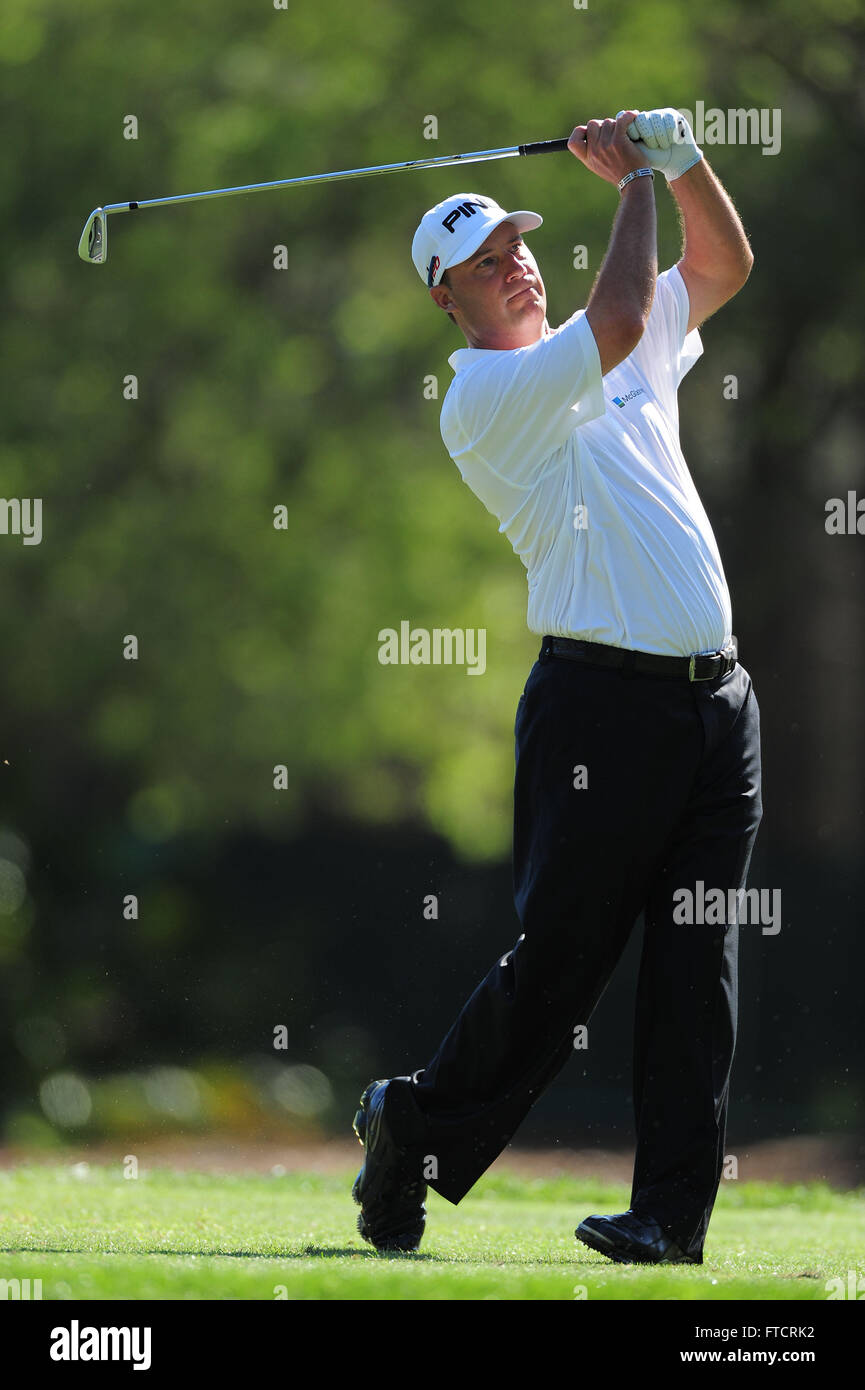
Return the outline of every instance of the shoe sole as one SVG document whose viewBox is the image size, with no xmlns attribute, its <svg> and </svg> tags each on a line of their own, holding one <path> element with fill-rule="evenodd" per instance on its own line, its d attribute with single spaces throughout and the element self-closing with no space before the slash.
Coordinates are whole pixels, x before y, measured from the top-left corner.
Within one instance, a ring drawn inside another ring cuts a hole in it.
<svg viewBox="0 0 865 1390">
<path fill-rule="evenodd" d="M 676 1264 L 696 1264 L 695 1260 L 689 1256 L 655 1259 L 636 1253 L 626 1252 L 598 1232 L 591 1228 L 580 1226 L 575 1232 L 576 1238 L 589 1248 L 617 1263 Z"/>
</svg>

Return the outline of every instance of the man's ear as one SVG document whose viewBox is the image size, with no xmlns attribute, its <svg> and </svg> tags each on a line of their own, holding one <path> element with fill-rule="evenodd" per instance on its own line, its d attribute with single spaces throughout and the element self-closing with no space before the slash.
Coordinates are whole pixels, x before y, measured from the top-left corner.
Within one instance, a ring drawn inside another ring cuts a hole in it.
<svg viewBox="0 0 865 1390">
<path fill-rule="evenodd" d="M 450 313 L 457 307 L 451 297 L 450 289 L 447 285 L 440 284 L 437 286 L 431 287 L 429 292 L 435 303 L 446 312 Z"/>
</svg>

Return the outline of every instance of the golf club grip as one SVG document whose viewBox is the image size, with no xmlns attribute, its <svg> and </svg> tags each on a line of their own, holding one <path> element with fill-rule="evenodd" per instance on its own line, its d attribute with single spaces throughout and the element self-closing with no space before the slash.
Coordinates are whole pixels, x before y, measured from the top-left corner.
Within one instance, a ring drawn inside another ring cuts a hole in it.
<svg viewBox="0 0 865 1390">
<path fill-rule="evenodd" d="M 518 146 L 520 155 L 532 155 L 545 153 L 565 151 L 568 147 L 568 138 L 544 141 L 527 143 Z"/>
<path fill-rule="evenodd" d="M 518 146 L 520 156 L 562 151 L 568 148 L 568 138 L 528 143 Z M 630 135 L 630 127 L 628 133 L 632 141 L 639 138 L 635 135 Z"/>
</svg>

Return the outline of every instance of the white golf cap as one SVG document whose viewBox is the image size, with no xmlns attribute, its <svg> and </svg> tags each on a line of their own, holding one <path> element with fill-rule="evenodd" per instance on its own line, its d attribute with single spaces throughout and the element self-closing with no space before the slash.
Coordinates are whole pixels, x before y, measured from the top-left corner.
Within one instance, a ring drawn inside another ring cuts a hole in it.
<svg viewBox="0 0 865 1390">
<path fill-rule="evenodd" d="M 452 196 L 427 211 L 417 229 L 412 244 L 412 259 L 422 280 L 428 287 L 437 286 L 446 270 L 466 260 L 481 247 L 491 232 L 503 222 L 511 221 L 521 233 L 542 225 L 543 218 L 534 212 L 523 210 L 508 213 L 492 199 L 473 193 L 460 193 Z"/>
</svg>

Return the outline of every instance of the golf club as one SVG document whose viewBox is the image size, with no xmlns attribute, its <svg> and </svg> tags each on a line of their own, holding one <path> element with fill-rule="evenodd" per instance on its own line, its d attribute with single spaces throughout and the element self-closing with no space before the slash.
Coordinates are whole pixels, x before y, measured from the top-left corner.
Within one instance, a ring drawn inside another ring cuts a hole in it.
<svg viewBox="0 0 865 1390">
<path fill-rule="evenodd" d="M 400 163 L 316 175 L 139 201 L 115 203 L 95 208 L 88 218 L 79 241 L 78 252 L 82 259 L 92 264 L 105 264 L 108 252 L 108 217 L 113 214 L 139 211 L 146 208 L 198 201 L 266 190 L 364 177 L 411 169 L 422 169 L 562 151 L 567 150 L 568 138 L 537 142 L 478 152 L 407 161 Z"/>
</svg>

